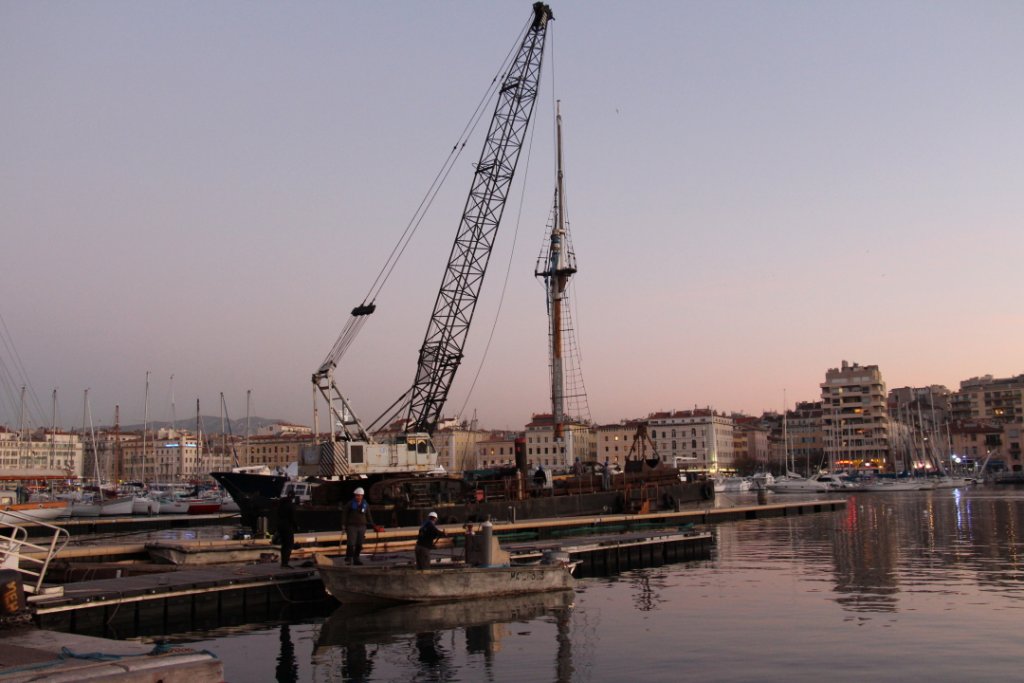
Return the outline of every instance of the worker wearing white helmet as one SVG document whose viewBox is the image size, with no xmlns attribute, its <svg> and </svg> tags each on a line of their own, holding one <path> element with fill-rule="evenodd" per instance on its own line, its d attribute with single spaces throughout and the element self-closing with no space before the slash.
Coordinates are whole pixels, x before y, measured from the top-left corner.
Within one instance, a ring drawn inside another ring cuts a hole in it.
<svg viewBox="0 0 1024 683">
<path fill-rule="evenodd" d="M 360 558 L 367 528 L 371 525 L 376 531 L 380 531 L 384 528 L 374 524 L 368 503 L 365 500 L 365 490 L 361 487 L 357 487 L 353 492 L 353 499 L 342 508 L 342 525 L 346 533 L 346 555 L 345 562 L 357 565 L 364 564 Z"/>
<path fill-rule="evenodd" d="M 437 539 L 447 534 L 443 530 L 437 527 L 438 514 L 432 510 L 428 515 L 426 520 L 420 528 L 415 547 L 415 556 L 417 569 L 425 569 L 429 568 L 431 551 Z"/>
</svg>

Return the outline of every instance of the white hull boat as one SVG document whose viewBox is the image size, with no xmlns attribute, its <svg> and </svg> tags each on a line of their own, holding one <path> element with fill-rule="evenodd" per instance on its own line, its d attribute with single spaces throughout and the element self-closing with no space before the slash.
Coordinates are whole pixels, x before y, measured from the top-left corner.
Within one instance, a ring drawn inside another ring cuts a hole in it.
<svg viewBox="0 0 1024 683">
<path fill-rule="evenodd" d="M 752 487 L 752 483 L 750 479 L 743 477 L 722 477 L 714 479 L 715 493 L 732 493 L 749 491 Z"/>
<path fill-rule="evenodd" d="M 0 522 L 11 524 L 17 524 L 27 522 L 26 518 L 35 521 L 49 522 L 67 515 L 68 504 L 63 501 L 35 502 L 0 506 Z"/>
<path fill-rule="evenodd" d="M 158 501 L 145 496 L 137 496 L 134 500 L 132 510 L 132 514 L 139 515 L 152 515 L 158 513 L 160 507 Z"/>
<path fill-rule="evenodd" d="M 186 515 L 189 511 L 189 501 L 168 498 L 159 498 L 159 514 L 171 514 Z"/>
<path fill-rule="evenodd" d="M 768 490 L 778 494 L 801 493 L 825 493 L 829 491 L 829 487 L 826 483 L 801 477 L 791 475 L 775 478 L 773 483 L 767 485 Z"/>
<path fill-rule="evenodd" d="M 101 506 L 97 503 L 91 500 L 75 500 L 70 503 L 70 517 L 99 517 L 101 510 Z"/>
<path fill-rule="evenodd" d="M 99 503 L 101 516 L 129 516 L 133 514 L 134 500 L 133 496 L 122 497 L 104 500 Z"/>
</svg>

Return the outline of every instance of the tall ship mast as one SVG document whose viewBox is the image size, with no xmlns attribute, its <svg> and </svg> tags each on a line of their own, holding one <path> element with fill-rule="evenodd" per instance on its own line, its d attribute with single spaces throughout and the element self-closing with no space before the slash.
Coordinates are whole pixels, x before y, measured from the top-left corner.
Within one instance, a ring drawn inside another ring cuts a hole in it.
<svg viewBox="0 0 1024 683">
<path fill-rule="evenodd" d="M 550 392 L 554 437 L 559 440 L 563 438 L 565 425 L 568 420 L 582 418 L 586 408 L 586 396 L 579 367 L 578 351 L 572 326 L 567 288 L 571 278 L 577 271 L 576 260 L 569 233 L 565 193 L 562 124 L 560 101 L 556 103 L 556 183 L 549 237 L 538 258 L 535 275 L 544 281 L 549 322 Z M 567 392 L 567 370 L 573 380 L 572 390 Z M 574 403 L 571 409 L 567 404 Z"/>
</svg>

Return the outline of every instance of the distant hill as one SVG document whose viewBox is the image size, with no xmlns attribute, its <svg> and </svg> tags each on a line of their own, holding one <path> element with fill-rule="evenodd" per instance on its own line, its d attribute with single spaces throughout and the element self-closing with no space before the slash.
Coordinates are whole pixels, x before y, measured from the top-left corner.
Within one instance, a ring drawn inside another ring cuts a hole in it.
<svg viewBox="0 0 1024 683">
<path fill-rule="evenodd" d="M 221 418 L 217 416 L 200 416 L 203 434 L 222 434 Z M 261 428 L 269 425 L 290 422 L 286 420 L 255 417 L 250 417 L 249 421 L 250 433 L 255 434 Z M 245 418 L 226 421 L 227 426 L 225 431 L 236 436 L 245 436 L 246 422 Z M 189 419 L 181 419 L 175 423 L 178 429 L 194 432 L 196 428 L 196 417 Z M 151 431 L 172 427 L 172 423 L 168 421 L 155 421 L 148 424 Z M 142 431 L 144 424 L 121 425 L 121 431 Z"/>
</svg>

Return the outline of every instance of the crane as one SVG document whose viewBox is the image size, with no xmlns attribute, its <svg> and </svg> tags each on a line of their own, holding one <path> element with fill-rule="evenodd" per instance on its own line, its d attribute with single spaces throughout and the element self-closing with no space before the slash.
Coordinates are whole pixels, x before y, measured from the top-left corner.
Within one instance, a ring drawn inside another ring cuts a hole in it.
<svg viewBox="0 0 1024 683">
<path fill-rule="evenodd" d="M 435 468 L 438 461 L 430 439 L 439 422 L 444 405 L 463 356 L 464 347 L 505 205 L 537 98 L 548 23 L 554 18 L 549 5 L 536 1 L 530 23 L 497 92 L 497 101 L 440 287 L 420 350 L 413 385 L 393 406 L 408 402 L 403 436 L 388 444 L 376 443 L 334 381 L 334 371 L 342 354 L 376 307 L 372 300 L 353 308 L 351 320 L 318 370 L 313 374 L 314 400 L 318 391 L 326 399 L 330 414 L 330 440 L 320 445 L 320 476 L 339 476 L 396 471 L 424 471 Z"/>
</svg>

